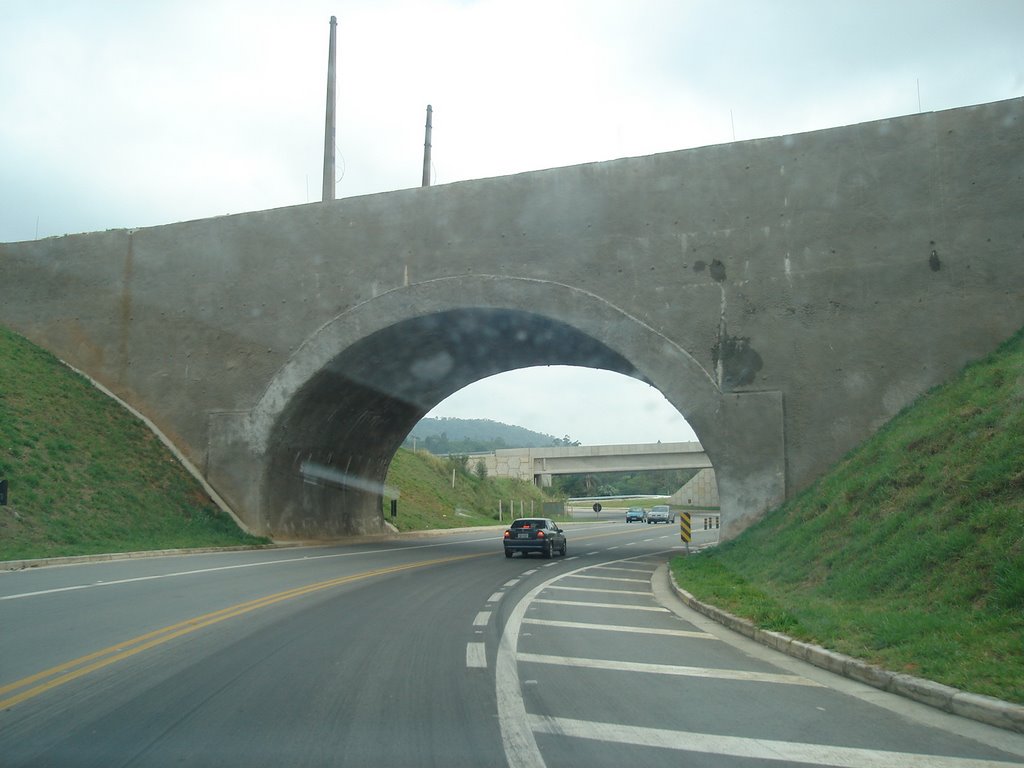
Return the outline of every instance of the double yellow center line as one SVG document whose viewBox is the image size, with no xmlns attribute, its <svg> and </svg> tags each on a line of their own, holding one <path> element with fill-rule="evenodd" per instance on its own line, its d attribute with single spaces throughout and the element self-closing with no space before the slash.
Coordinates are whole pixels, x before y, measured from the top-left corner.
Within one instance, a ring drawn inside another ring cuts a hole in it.
<svg viewBox="0 0 1024 768">
<path fill-rule="evenodd" d="M 327 580 L 269 595 L 186 620 L 134 638 L 67 662 L 0 687 L 0 705 L 1 711 L 53 689 L 140 653 L 196 631 L 235 617 L 288 600 L 346 584 L 414 569 L 486 556 L 485 554 L 473 554 L 428 560 L 373 570 Z"/>
</svg>

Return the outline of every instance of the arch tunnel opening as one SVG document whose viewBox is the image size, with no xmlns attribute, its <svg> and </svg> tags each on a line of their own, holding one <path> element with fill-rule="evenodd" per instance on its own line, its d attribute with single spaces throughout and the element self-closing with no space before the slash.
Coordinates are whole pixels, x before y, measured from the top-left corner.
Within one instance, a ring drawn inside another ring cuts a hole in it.
<svg viewBox="0 0 1024 768">
<path fill-rule="evenodd" d="M 563 322 L 531 312 L 510 309 L 478 308 L 444 311 L 406 319 L 372 333 L 336 354 L 300 387 L 276 419 L 268 444 L 262 493 L 267 526 L 278 539 L 322 539 L 381 532 L 385 529 L 382 504 L 388 467 L 405 438 L 425 414 L 454 393 L 481 379 L 523 368 L 554 365 L 598 369 L 624 375 L 651 384 L 628 359 L 598 339 Z"/>
</svg>

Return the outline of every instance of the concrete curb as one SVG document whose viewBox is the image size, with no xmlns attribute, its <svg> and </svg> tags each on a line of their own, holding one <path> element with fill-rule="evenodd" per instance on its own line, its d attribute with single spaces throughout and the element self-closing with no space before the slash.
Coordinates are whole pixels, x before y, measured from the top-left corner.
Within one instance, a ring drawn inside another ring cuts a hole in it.
<svg viewBox="0 0 1024 768">
<path fill-rule="evenodd" d="M 759 629 L 752 622 L 700 601 L 677 585 L 668 568 L 667 578 L 676 595 L 689 607 L 730 629 L 757 642 L 821 668 L 890 693 L 905 697 L 952 714 L 1018 733 L 1024 733 L 1024 706 L 1015 704 L 984 695 L 970 693 L 945 685 L 901 673 L 896 673 L 818 646 L 800 641 L 777 632 Z"/>
</svg>

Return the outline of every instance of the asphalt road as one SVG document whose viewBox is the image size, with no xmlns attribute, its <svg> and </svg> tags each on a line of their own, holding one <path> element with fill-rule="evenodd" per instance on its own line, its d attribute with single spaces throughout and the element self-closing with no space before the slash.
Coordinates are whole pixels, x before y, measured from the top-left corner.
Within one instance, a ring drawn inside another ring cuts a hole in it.
<svg viewBox="0 0 1024 768">
<path fill-rule="evenodd" d="M 680 547 L 677 527 L 601 523 L 570 524 L 567 558 L 504 558 L 498 531 L 477 531 L 328 548 L 299 548 L 121 561 L 0 573 L 0 767 L 29 766 L 550 766 L 769 766 L 792 765 L 975 768 L 1024 764 L 1024 737 L 938 712 L 815 669 L 739 638 L 685 608 L 668 590 L 664 564 Z"/>
</svg>

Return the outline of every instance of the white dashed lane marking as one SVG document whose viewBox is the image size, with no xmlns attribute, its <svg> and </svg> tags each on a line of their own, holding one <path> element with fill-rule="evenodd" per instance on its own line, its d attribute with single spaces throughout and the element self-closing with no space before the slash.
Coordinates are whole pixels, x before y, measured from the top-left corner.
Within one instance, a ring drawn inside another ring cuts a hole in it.
<svg viewBox="0 0 1024 768">
<path fill-rule="evenodd" d="M 466 664 L 467 668 L 487 668 L 486 651 L 486 644 L 482 642 L 468 642 L 466 648 Z"/>
</svg>

